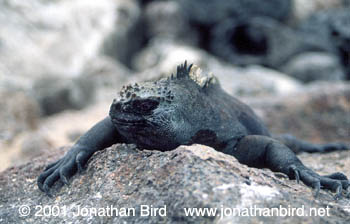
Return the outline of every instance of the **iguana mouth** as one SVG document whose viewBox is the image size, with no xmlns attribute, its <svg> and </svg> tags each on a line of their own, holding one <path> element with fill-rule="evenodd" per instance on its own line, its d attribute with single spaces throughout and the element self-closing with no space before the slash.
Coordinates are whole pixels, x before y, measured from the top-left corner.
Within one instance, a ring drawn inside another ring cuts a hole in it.
<svg viewBox="0 0 350 224">
<path fill-rule="evenodd" d="M 116 118 L 112 118 L 112 121 L 119 125 L 140 125 L 145 124 L 148 122 L 144 119 L 128 119 Z"/>
<path fill-rule="evenodd" d="M 110 113 L 110 116 L 114 124 L 115 124 L 118 126 L 130 127 L 135 126 L 139 127 L 141 126 L 145 127 L 147 125 L 147 121 L 144 117 L 137 114 L 126 112 L 121 110 L 121 104 L 119 103 L 115 103 L 117 104 L 113 104 L 111 108 L 112 113 Z"/>
</svg>

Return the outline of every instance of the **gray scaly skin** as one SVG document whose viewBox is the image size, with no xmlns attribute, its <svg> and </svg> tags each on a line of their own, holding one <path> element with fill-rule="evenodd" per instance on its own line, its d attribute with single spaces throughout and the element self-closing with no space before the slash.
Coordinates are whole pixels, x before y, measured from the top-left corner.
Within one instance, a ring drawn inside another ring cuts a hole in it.
<svg viewBox="0 0 350 224">
<path fill-rule="evenodd" d="M 274 171 L 285 173 L 292 179 L 300 180 L 308 186 L 315 188 L 317 197 L 320 188 L 328 189 L 336 192 L 335 196 L 336 200 L 344 193 L 348 196 L 347 190 L 350 184 L 346 176 L 341 173 L 336 173 L 326 176 L 321 176 L 302 164 L 294 153 L 303 151 L 310 152 L 324 152 L 347 149 L 344 144 L 334 143 L 318 145 L 299 140 L 289 135 L 283 135 L 272 137 L 263 123 L 248 106 L 228 94 L 222 90 L 214 75 L 203 75 L 198 67 L 185 63 L 177 67 L 177 75 L 154 82 L 148 82 L 128 86 L 123 88 L 118 99 L 114 100 L 110 108 L 109 116 L 98 123 L 80 138 L 66 155 L 56 162 L 49 165 L 39 177 L 37 182 L 40 189 L 50 195 L 50 189 L 58 179 L 68 185 L 68 179 L 83 168 L 94 152 L 108 147 L 116 143 L 132 143 L 144 149 L 168 151 L 174 149 L 180 145 L 201 144 L 212 147 L 219 151 L 234 156 L 238 161 L 251 167 L 264 168 L 269 168 Z"/>
</svg>

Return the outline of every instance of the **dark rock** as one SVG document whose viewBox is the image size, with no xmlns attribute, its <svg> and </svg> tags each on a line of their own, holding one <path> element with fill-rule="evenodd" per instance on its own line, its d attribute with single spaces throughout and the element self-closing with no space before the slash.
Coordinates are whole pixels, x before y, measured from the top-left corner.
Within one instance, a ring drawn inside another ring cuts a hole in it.
<svg viewBox="0 0 350 224">
<path fill-rule="evenodd" d="M 51 115 L 62 111 L 68 109 L 81 109 L 88 105 L 93 100 L 94 94 L 94 86 L 91 80 L 80 77 L 73 79 L 65 79 L 57 77 L 48 77 L 37 81 L 34 86 L 33 90 L 34 94 L 40 105 L 43 115 Z"/>
<path fill-rule="evenodd" d="M 330 9 L 314 13 L 304 22 L 300 25 L 300 29 L 303 33 L 303 35 L 313 39 L 314 43 L 317 44 L 326 50 L 338 54 L 339 59 L 343 66 L 348 79 L 350 79 L 350 58 L 349 54 L 350 50 L 350 7 L 346 7 L 348 8 Z"/>
<path fill-rule="evenodd" d="M 310 188 L 291 180 L 282 175 L 266 170 L 250 168 L 237 162 L 233 157 L 223 154 L 205 146 L 197 145 L 190 147 L 182 146 L 170 152 L 148 151 L 137 151 L 133 145 L 115 145 L 106 150 L 95 154 L 84 174 L 75 176 L 69 186 L 58 185 L 54 186 L 55 197 L 50 198 L 37 189 L 36 178 L 48 162 L 57 158 L 63 154 L 62 150 L 48 156 L 44 156 L 22 166 L 10 168 L 0 174 L 0 220 L 5 223 L 79 223 L 215 223 L 342 223 L 350 221 L 348 213 L 345 206 L 349 204 L 349 199 L 342 199 L 336 202 L 330 194 L 321 190 L 318 200 L 313 198 Z M 183 208 L 216 208 L 219 213 L 222 208 L 235 208 L 250 209 L 250 206 L 260 208 L 300 208 L 306 212 L 311 208 L 319 208 L 325 211 L 328 205 L 329 216 L 287 216 L 281 217 L 275 216 L 228 216 L 224 217 L 216 216 L 186 216 Z M 104 208 L 106 214 L 106 207 L 120 208 L 135 208 L 135 216 L 106 216 L 74 216 L 79 206 L 84 209 L 95 208 Z M 157 208 L 166 208 L 166 216 L 140 216 L 141 205 Z M 29 206 L 31 210 L 29 216 L 21 217 L 19 211 L 21 205 Z M 60 215 L 50 215 L 50 211 L 55 210 L 53 206 L 57 206 L 61 211 Z M 39 209 L 44 206 L 51 207 L 46 209 L 47 217 Z M 337 162 L 342 163 L 341 159 Z"/>
<path fill-rule="evenodd" d="M 327 80 L 331 81 L 340 80 L 345 80 L 345 74 L 340 65 L 337 57 L 333 55 L 328 53 L 316 52 L 306 52 L 308 53 L 303 53 L 291 59 L 282 69 L 283 72 L 297 79 L 306 83 L 318 80 Z"/>
<path fill-rule="evenodd" d="M 135 0 L 125 0 L 121 1 L 116 1 L 115 11 L 114 26 L 114 30 L 106 38 L 103 44 L 102 52 L 107 55 L 118 60 L 130 68 L 130 63 L 133 56 L 141 47 L 144 43 L 145 39 L 145 30 L 144 28 L 145 24 L 141 20 L 141 9 L 139 3 Z"/>
<path fill-rule="evenodd" d="M 350 8 L 338 8 L 336 9 L 332 9 L 324 10 L 316 12 L 311 15 L 304 21 L 300 24 L 299 29 L 306 35 L 314 37 L 314 41 L 321 45 L 326 49 L 332 50 L 336 46 L 332 42 L 335 38 L 342 37 L 345 39 L 348 37 L 349 30 L 347 25 L 348 23 L 349 12 Z"/>
<path fill-rule="evenodd" d="M 259 17 L 265 17 L 282 22 L 288 18 L 292 8 L 292 0 L 266 0 L 262 1 L 254 0 L 221 0 L 217 1 L 205 0 L 193 0 L 189 1 L 185 0 L 178 0 L 184 17 L 188 22 L 192 28 L 190 33 L 197 33 L 198 39 L 198 44 L 200 47 L 213 52 L 218 52 L 225 49 L 218 49 L 216 51 L 211 48 L 213 45 L 213 41 L 226 41 L 230 42 L 230 40 L 224 40 L 224 37 L 213 39 L 212 33 L 218 32 L 216 26 L 220 26 L 222 30 L 222 24 L 228 20 L 232 21 L 230 26 L 237 23 L 248 23 L 252 18 Z M 224 44 L 225 48 L 230 44 L 225 42 Z M 228 35 L 224 34 L 225 38 Z M 257 31 L 258 34 L 261 31 Z"/>
<path fill-rule="evenodd" d="M 211 52 L 229 62 L 236 64 L 262 64 L 277 68 L 287 61 L 296 54 L 306 51 L 321 49 L 318 47 L 313 45 L 311 41 L 300 36 L 298 33 L 284 25 L 272 19 L 265 17 L 260 17 L 241 22 L 234 19 L 228 19 L 220 23 L 212 30 L 210 48 Z"/>
<path fill-rule="evenodd" d="M 156 0 L 136 0 L 143 6 L 144 6 Z"/>
<path fill-rule="evenodd" d="M 266 0 L 262 1 L 256 0 L 218 0 L 214 1 L 208 0 L 179 0 L 182 8 L 190 23 L 196 24 L 204 26 L 208 26 L 213 25 L 223 20 L 228 18 L 243 19 L 249 19 L 256 16 L 264 16 L 272 18 L 281 21 L 285 20 L 289 15 L 291 11 L 292 7 L 292 0 Z"/>
</svg>

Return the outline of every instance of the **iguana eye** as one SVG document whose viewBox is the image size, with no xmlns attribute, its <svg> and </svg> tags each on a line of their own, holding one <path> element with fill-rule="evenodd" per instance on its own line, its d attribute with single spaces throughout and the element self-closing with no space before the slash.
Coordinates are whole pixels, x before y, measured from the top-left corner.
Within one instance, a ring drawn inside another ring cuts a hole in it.
<svg viewBox="0 0 350 224">
<path fill-rule="evenodd" d="M 155 109 L 156 109 L 159 104 L 160 103 L 156 100 L 150 99 L 146 99 L 144 100 L 138 100 L 134 101 L 134 105 L 137 110 L 141 112 L 149 112 Z"/>
</svg>

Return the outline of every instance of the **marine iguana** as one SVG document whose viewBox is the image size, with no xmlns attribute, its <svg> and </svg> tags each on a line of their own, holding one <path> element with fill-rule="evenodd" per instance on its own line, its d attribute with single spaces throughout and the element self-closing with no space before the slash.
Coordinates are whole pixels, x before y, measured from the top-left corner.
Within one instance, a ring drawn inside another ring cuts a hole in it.
<svg viewBox="0 0 350 224">
<path fill-rule="evenodd" d="M 327 189 L 335 191 L 335 199 L 341 198 L 342 192 L 346 193 L 350 183 L 344 174 L 338 172 L 327 176 L 321 176 L 305 166 L 296 156 L 295 152 L 305 151 L 310 152 L 321 152 L 347 149 L 343 143 L 334 143 L 319 145 L 300 140 L 288 135 L 283 135 L 273 138 L 263 123 L 254 113 L 250 107 L 224 92 L 215 76 L 211 74 L 202 74 L 197 66 L 188 66 L 187 62 L 177 67 L 176 75 L 153 82 L 148 82 L 125 86 L 121 91 L 118 99 L 114 99 L 110 109 L 109 115 L 86 132 L 62 158 L 46 167 L 45 171 L 39 176 L 37 181 L 39 189 L 50 195 L 50 189 L 58 179 L 68 185 L 68 179 L 78 171 L 82 170 L 88 160 L 96 151 L 104 149 L 116 143 L 132 143 L 143 149 L 167 151 L 174 149 L 180 145 L 201 144 L 212 147 L 217 150 L 235 157 L 238 161 L 251 167 L 264 168 L 269 168 L 273 171 L 280 172 L 288 175 L 290 179 L 300 180 L 308 186 L 315 188 L 317 196 L 321 187 Z"/>
</svg>

